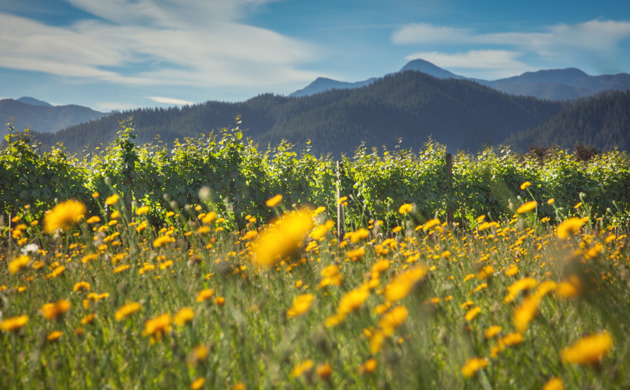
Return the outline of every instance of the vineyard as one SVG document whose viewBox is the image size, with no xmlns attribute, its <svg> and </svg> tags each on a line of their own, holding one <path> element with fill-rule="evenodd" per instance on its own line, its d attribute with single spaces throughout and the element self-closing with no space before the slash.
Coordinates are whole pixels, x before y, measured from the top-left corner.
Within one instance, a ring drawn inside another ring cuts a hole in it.
<svg viewBox="0 0 630 390">
<path fill-rule="evenodd" d="M 239 127 L 169 145 L 159 142 L 137 146 L 132 125 L 125 124 L 114 144 L 80 159 L 68 157 L 61 148 L 43 152 L 27 133 L 10 134 L 0 156 L 0 370 L 3 388 L 401 388 L 559 389 L 566 388 L 622 388 L 630 386 L 627 329 L 630 318 L 630 251 L 627 247 L 630 216 L 630 158 L 616 151 L 592 155 L 587 161 L 557 149 L 542 155 L 517 155 L 506 149 L 489 149 L 477 155 L 447 156 L 444 146 L 429 141 L 422 151 L 358 149 L 352 158 L 317 157 L 284 143 L 263 151 L 245 139 Z"/>
</svg>

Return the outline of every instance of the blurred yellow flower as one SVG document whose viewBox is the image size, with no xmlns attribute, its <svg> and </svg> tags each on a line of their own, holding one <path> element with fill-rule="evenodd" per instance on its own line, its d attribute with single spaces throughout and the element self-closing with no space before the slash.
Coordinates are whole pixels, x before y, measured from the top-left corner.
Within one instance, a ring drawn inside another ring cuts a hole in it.
<svg viewBox="0 0 630 390">
<path fill-rule="evenodd" d="M 390 310 L 390 311 L 383 315 L 379 322 L 379 325 L 383 332 L 386 336 L 392 335 L 397 327 L 398 327 L 407 319 L 408 315 L 408 309 L 404 306 L 397 306 Z"/>
<path fill-rule="evenodd" d="M 205 383 L 205 378 L 201 377 L 199 377 L 191 384 L 190 389 L 193 390 L 197 390 L 201 388 L 202 388 Z"/>
<path fill-rule="evenodd" d="M 296 378 L 300 376 L 304 373 L 310 370 L 314 365 L 314 361 L 310 359 L 307 359 L 300 363 L 294 366 L 294 367 L 290 375 L 292 378 Z"/>
<path fill-rule="evenodd" d="M 3 320 L 0 324 L 0 330 L 7 332 L 10 331 L 17 331 L 27 324 L 30 318 L 26 315 L 20 315 L 22 316 L 11 317 Z"/>
<path fill-rule="evenodd" d="M 212 289 L 205 289 L 201 291 L 200 291 L 198 295 L 197 294 L 196 302 L 201 302 L 205 301 L 213 296 L 214 292 L 214 290 Z"/>
<path fill-rule="evenodd" d="M 266 201 L 266 206 L 270 208 L 272 208 L 274 207 L 282 201 L 283 197 L 281 194 L 278 194 L 271 198 Z"/>
<path fill-rule="evenodd" d="M 474 375 L 474 373 L 488 366 L 489 362 L 486 358 L 475 357 L 468 360 L 461 370 L 462 374 L 467 377 L 470 377 Z"/>
<path fill-rule="evenodd" d="M 11 261 L 8 266 L 10 274 L 14 274 L 18 272 L 22 269 L 27 267 L 31 260 L 30 256 L 25 255 L 21 255 Z"/>
<path fill-rule="evenodd" d="M 149 206 L 145 206 L 138 208 L 136 211 L 136 215 L 140 215 L 145 214 L 149 211 Z"/>
<path fill-rule="evenodd" d="M 184 307 L 175 314 L 174 317 L 173 321 L 175 325 L 179 326 L 183 326 L 192 321 L 193 320 L 195 315 L 193 309 L 190 307 Z"/>
<path fill-rule="evenodd" d="M 170 332 L 172 319 L 169 313 L 165 313 L 148 320 L 145 323 L 144 331 L 142 333 L 143 336 L 151 336 L 153 340 L 161 340 L 166 333 Z"/>
<path fill-rule="evenodd" d="M 112 205 L 118 202 L 119 198 L 119 196 L 118 194 L 114 194 L 108 197 L 107 196 L 105 203 L 108 205 Z"/>
<path fill-rule="evenodd" d="M 41 307 L 40 312 L 45 318 L 50 320 L 55 319 L 66 313 L 70 309 L 71 305 L 70 301 L 64 299 L 60 299 L 60 300 L 54 303 L 46 303 Z"/>
<path fill-rule="evenodd" d="M 252 244 L 251 261 L 260 267 L 269 268 L 285 257 L 295 252 L 313 226 L 312 212 L 308 209 L 303 209 L 298 211 L 286 213 L 278 219 L 266 227 Z"/>
<path fill-rule="evenodd" d="M 389 282 L 385 288 L 385 297 L 390 302 L 394 302 L 405 298 L 416 284 L 424 278 L 427 272 L 427 268 L 423 266 L 417 266 L 398 275 Z"/>
<path fill-rule="evenodd" d="M 612 348 L 613 344 L 612 336 L 607 332 L 605 331 L 600 333 L 582 338 L 570 346 L 561 350 L 561 358 L 563 362 L 572 363 L 583 365 L 590 365 L 598 363 L 607 355 Z"/>
<path fill-rule="evenodd" d="M 521 214 L 529 212 L 533 210 L 537 207 L 537 202 L 535 201 L 532 201 L 525 203 L 518 207 L 517 211 L 516 209 L 517 214 Z"/>
<path fill-rule="evenodd" d="M 293 318 L 301 315 L 305 313 L 309 310 L 311 304 L 314 299 L 314 295 L 310 294 L 303 294 L 294 298 L 292 306 L 286 313 L 287 318 Z"/>
<path fill-rule="evenodd" d="M 521 190 L 524 190 L 530 186 L 531 186 L 531 183 L 529 181 L 525 181 L 527 182 L 522 183 L 520 187 Z"/>
<path fill-rule="evenodd" d="M 115 319 L 116 321 L 120 321 L 137 312 L 141 310 L 142 309 L 142 305 L 140 303 L 136 302 L 132 302 L 124 305 L 118 309 L 115 313 Z"/>
<path fill-rule="evenodd" d="M 580 229 L 585 222 L 582 218 L 572 217 L 562 222 L 557 228 L 557 236 L 562 239 L 567 239 L 579 232 Z"/>
<path fill-rule="evenodd" d="M 398 211 L 399 211 L 399 213 L 404 215 L 412 212 L 413 208 L 414 207 L 410 204 L 405 204 L 401 205 Z"/>
<path fill-rule="evenodd" d="M 564 388 L 562 380 L 559 378 L 556 377 L 552 378 L 543 385 L 542 390 L 563 390 Z"/>
<path fill-rule="evenodd" d="M 65 231 L 69 230 L 82 218 L 83 218 L 86 212 L 86 207 L 82 202 L 74 200 L 69 200 L 58 204 L 44 216 L 44 229 L 45 233 L 50 234 L 54 232 L 58 229 Z"/>
</svg>

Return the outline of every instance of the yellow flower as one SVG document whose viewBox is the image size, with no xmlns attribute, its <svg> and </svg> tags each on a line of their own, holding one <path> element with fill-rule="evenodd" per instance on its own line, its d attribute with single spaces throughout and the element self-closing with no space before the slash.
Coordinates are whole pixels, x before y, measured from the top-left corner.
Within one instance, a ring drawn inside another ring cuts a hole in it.
<svg viewBox="0 0 630 390">
<path fill-rule="evenodd" d="M 47 335 L 47 340 L 51 342 L 57 341 L 63 334 L 63 332 L 59 331 L 53 331 Z"/>
<path fill-rule="evenodd" d="M 92 313 L 85 315 L 81 320 L 80 319 L 81 324 L 86 325 L 92 323 L 96 317 L 96 314 Z"/>
<path fill-rule="evenodd" d="M 563 281 L 558 284 L 555 292 L 558 297 L 565 298 L 571 298 L 575 297 L 579 295 L 582 287 L 582 284 L 580 280 L 576 275 L 571 275 L 567 280 Z"/>
<path fill-rule="evenodd" d="M 201 377 L 199 377 L 191 384 L 190 389 L 193 390 L 197 390 L 201 388 L 202 388 L 205 383 L 205 378 Z"/>
<path fill-rule="evenodd" d="M 541 301 L 541 296 L 538 294 L 532 294 L 523 300 L 523 301 L 514 311 L 513 318 L 513 322 L 515 327 L 519 332 L 523 332 L 527 329 L 528 325 L 534 318 L 538 310 L 539 305 Z"/>
<path fill-rule="evenodd" d="M 292 306 L 286 313 L 287 318 L 293 318 L 301 315 L 305 313 L 309 310 L 311 304 L 315 296 L 311 294 L 303 294 L 294 298 Z"/>
<path fill-rule="evenodd" d="M 218 306 L 224 306 L 225 302 L 225 298 L 221 296 L 218 296 L 213 299 L 214 304 Z"/>
<path fill-rule="evenodd" d="M 467 312 L 465 315 L 465 320 L 468 322 L 472 321 L 481 311 L 481 308 L 477 306 L 476 306 L 467 311 Z"/>
<path fill-rule="evenodd" d="M 193 320 L 195 315 L 193 309 L 190 307 L 184 307 L 175 314 L 173 322 L 178 326 L 183 326 L 192 321 Z"/>
<path fill-rule="evenodd" d="M 531 186 L 531 183 L 529 181 L 525 181 L 527 182 L 522 183 L 520 187 L 522 191 L 523 190 L 524 190 L 530 186 Z"/>
<path fill-rule="evenodd" d="M 75 292 L 85 291 L 89 291 L 91 288 L 90 284 L 87 282 L 81 281 L 83 282 L 79 282 L 74 285 L 73 290 Z"/>
<path fill-rule="evenodd" d="M 124 271 L 130 268 L 131 266 L 127 264 L 126 264 L 116 267 L 113 271 L 113 273 L 119 273 Z"/>
<path fill-rule="evenodd" d="M 194 365 L 204 361 L 208 358 L 210 352 L 209 348 L 203 345 L 199 345 L 192 350 L 188 358 L 188 363 Z"/>
<path fill-rule="evenodd" d="M 542 390 L 563 390 L 564 388 L 562 380 L 559 378 L 556 377 L 552 378 L 543 385 Z"/>
<path fill-rule="evenodd" d="M 324 224 L 317 226 L 309 235 L 312 239 L 317 240 L 318 240 L 323 237 L 334 227 L 335 223 L 331 220 L 327 220 Z"/>
<path fill-rule="evenodd" d="M 502 328 L 503 327 L 496 325 L 492 325 L 494 326 L 491 326 L 485 330 L 484 334 L 487 339 L 491 339 L 492 338 L 500 332 L 501 332 Z"/>
<path fill-rule="evenodd" d="M 136 215 L 140 215 L 145 214 L 149 211 L 149 206 L 145 206 L 138 208 L 136 211 Z"/>
<path fill-rule="evenodd" d="M 435 226 L 440 224 L 440 223 L 439 219 L 433 219 L 428 221 L 422 226 L 422 228 L 425 232 L 426 231 Z"/>
<path fill-rule="evenodd" d="M 533 210 L 537 207 L 537 202 L 535 201 L 531 201 L 521 205 L 517 210 L 516 212 L 519 214 L 521 214 L 529 212 Z"/>
<path fill-rule="evenodd" d="M 297 251 L 298 247 L 313 227 L 312 212 L 306 208 L 298 211 L 287 213 L 274 222 L 263 230 L 252 244 L 251 261 L 255 264 L 262 267 L 269 268 L 285 257 Z"/>
<path fill-rule="evenodd" d="M 201 302 L 205 301 L 213 296 L 214 292 L 213 289 L 205 289 L 201 291 L 200 291 L 196 299 L 196 302 Z"/>
<path fill-rule="evenodd" d="M 124 305 L 118 309 L 115 313 L 115 319 L 116 321 L 120 321 L 133 314 L 141 310 L 142 309 L 142 305 L 140 303 L 136 302 L 132 302 Z"/>
<path fill-rule="evenodd" d="M 348 314 L 356 310 L 363 305 L 369 296 L 369 289 L 363 286 L 361 286 L 348 292 L 340 299 L 339 304 L 337 310 L 338 313 L 343 315 Z"/>
<path fill-rule="evenodd" d="M 153 246 L 156 248 L 158 248 L 168 243 L 176 242 L 175 241 L 175 239 L 169 235 L 167 234 L 168 235 L 161 236 L 157 238 L 153 241 Z"/>
<path fill-rule="evenodd" d="M 26 315 L 20 315 L 22 316 L 11 317 L 4 320 L 0 323 L 0 330 L 7 332 L 10 331 L 17 331 L 27 324 L 30 318 Z"/>
<path fill-rule="evenodd" d="M 28 256 L 24 255 L 21 255 L 11 261 L 8 266 L 10 274 L 14 274 L 18 272 L 22 269 L 26 267 L 27 267 L 31 260 L 32 259 Z"/>
<path fill-rule="evenodd" d="M 484 280 L 493 276 L 495 270 L 494 269 L 492 265 L 488 265 L 484 267 L 483 267 L 479 273 L 477 275 L 477 279 L 481 281 L 482 280 Z"/>
<path fill-rule="evenodd" d="M 296 378 L 300 376 L 304 373 L 310 370 L 314 365 L 314 361 L 310 359 L 308 359 L 300 363 L 295 366 L 294 367 L 290 375 L 292 378 Z"/>
<path fill-rule="evenodd" d="M 274 207 L 281 202 L 283 198 L 281 194 L 278 194 L 271 198 L 266 201 L 266 206 L 270 208 L 272 208 Z"/>
<path fill-rule="evenodd" d="M 417 266 L 398 275 L 389 282 L 385 288 L 385 297 L 388 301 L 393 302 L 400 300 L 406 297 L 415 285 L 423 279 L 427 272 L 427 268 L 423 266 Z"/>
<path fill-rule="evenodd" d="M 58 204 L 44 216 L 44 230 L 48 235 L 59 229 L 66 231 L 70 229 L 83 217 L 86 212 L 86 207 L 82 202 L 74 200 L 70 200 Z"/>
<path fill-rule="evenodd" d="M 362 373 L 373 373 L 377 368 L 378 364 L 375 358 L 370 358 L 362 364 L 359 368 L 359 372 Z"/>
<path fill-rule="evenodd" d="M 489 363 L 487 359 L 483 358 L 475 357 L 468 360 L 466 364 L 462 367 L 461 371 L 464 376 L 469 377 L 473 376 L 475 372 L 476 372 L 488 366 Z"/>
<path fill-rule="evenodd" d="M 585 221 L 582 218 L 572 217 L 562 222 L 557 228 L 557 236 L 562 239 L 566 239 L 570 238 L 574 234 L 578 233 Z"/>
<path fill-rule="evenodd" d="M 379 324 L 384 334 L 388 336 L 393 334 L 396 328 L 400 326 L 404 322 L 408 316 L 408 309 L 404 306 L 397 306 L 387 313 L 380 319 Z"/>
<path fill-rule="evenodd" d="M 89 224 L 93 224 L 97 223 L 101 221 L 100 217 L 96 216 L 93 216 L 88 219 L 85 221 Z"/>
<path fill-rule="evenodd" d="M 552 204 L 556 201 L 555 200 L 554 198 L 549 198 L 551 199 L 547 200 L 547 204 L 551 205 Z"/>
<path fill-rule="evenodd" d="M 575 343 L 561 351 L 561 358 L 563 362 L 572 363 L 583 365 L 589 365 L 599 363 L 604 356 L 611 350 L 613 343 L 612 336 L 607 332 L 605 331 L 600 333 L 582 338 Z"/>
<path fill-rule="evenodd" d="M 409 213 L 412 212 L 413 206 L 410 204 L 402 204 L 399 209 L 399 213 L 404 215 Z"/>
<path fill-rule="evenodd" d="M 321 271 L 322 279 L 317 288 L 322 288 L 327 286 L 336 285 L 341 285 L 343 282 L 343 274 L 341 274 L 337 265 L 331 265 L 326 267 Z"/>
<path fill-rule="evenodd" d="M 107 196 L 105 203 L 108 205 L 112 205 L 118 202 L 119 198 L 119 196 L 118 194 L 114 194 L 108 197 Z"/>
<path fill-rule="evenodd" d="M 319 377 L 324 380 L 328 380 L 330 377 L 332 373 L 332 369 L 331 365 L 327 363 L 323 363 L 323 364 L 318 365 L 316 369 L 316 372 Z"/>
<path fill-rule="evenodd" d="M 63 299 L 61 299 L 55 303 L 48 303 L 44 304 L 40 310 L 41 314 L 47 319 L 51 320 L 59 317 L 65 313 L 70 309 L 71 305 L 70 301 Z"/>
<path fill-rule="evenodd" d="M 141 335 L 146 336 L 152 336 L 152 339 L 157 340 L 161 340 L 164 335 L 170 331 L 171 325 L 171 317 L 169 313 L 165 313 L 150 319 L 145 322 L 145 328 Z"/>
</svg>

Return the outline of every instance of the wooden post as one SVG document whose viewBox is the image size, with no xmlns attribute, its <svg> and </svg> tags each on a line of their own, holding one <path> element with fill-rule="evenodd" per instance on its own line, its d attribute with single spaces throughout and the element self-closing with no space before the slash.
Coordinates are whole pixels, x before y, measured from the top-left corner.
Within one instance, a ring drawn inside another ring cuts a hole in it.
<svg viewBox="0 0 630 390">
<path fill-rule="evenodd" d="M 446 153 L 445 157 L 446 163 L 446 182 L 447 190 L 446 194 L 447 198 L 447 215 L 446 217 L 448 225 L 454 222 L 452 203 L 453 195 L 452 197 L 453 187 L 453 158 L 451 153 Z"/>
<path fill-rule="evenodd" d="M 337 233 L 339 242 L 342 241 L 345 234 L 345 219 L 344 210 L 343 206 L 340 201 L 341 195 L 341 176 L 342 164 L 339 160 L 336 164 L 337 176 L 337 198 L 336 196 L 337 202 Z"/>
</svg>

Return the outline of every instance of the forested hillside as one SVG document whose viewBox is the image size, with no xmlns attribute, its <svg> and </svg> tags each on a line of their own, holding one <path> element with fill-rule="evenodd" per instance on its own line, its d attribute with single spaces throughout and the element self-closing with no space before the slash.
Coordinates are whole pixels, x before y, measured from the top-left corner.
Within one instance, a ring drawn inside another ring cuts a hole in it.
<svg viewBox="0 0 630 390">
<path fill-rule="evenodd" d="M 78 125 L 53 135 L 42 134 L 36 135 L 44 144 L 52 145 L 60 141 L 72 152 L 79 152 L 86 146 L 92 147 L 108 143 L 114 139 L 120 121 L 132 117 L 140 142 L 150 142 L 158 135 L 166 142 L 234 125 L 234 118 L 240 114 L 246 136 L 263 146 L 277 144 L 283 139 L 302 147 L 312 139 L 312 152 L 316 154 L 338 153 L 350 153 L 363 142 L 367 147 L 394 146 L 402 137 L 405 147 L 420 148 L 430 137 L 446 145 L 450 151 L 462 150 L 475 151 L 487 145 L 493 145 L 515 132 L 531 128 L 544 123 L 561 110 L 560 103 L 538 101 L 533 98 L 511 96 L 470 81 L 460 80 L 440 80 L 419 72 L 410 71 L 384 77 L 365 87 L 349 90 L 336 90 L 299 98 L 290 98 L 271 95 L 261 95 L 242 103 L 228 103 L 210 102 L 200 105 L 167 109 L 141 109 L 115 114 L 90 123 Z"/>
<path fill-rule="evenodd" d="M 558 146 L 564 149 L 571 149 L 578 144 L 594 146 L 599 149 L 610 150 L 616 147 L 626 151 L 630 151 L 630 92 L 610 92 L 592 98 L 586 99 L 559 113 L 548 122 L 535 128 L 517 133 L 507 138 L 505 143 L 523 151 L 530 145 L 545 146 Z"/>
</svg>

